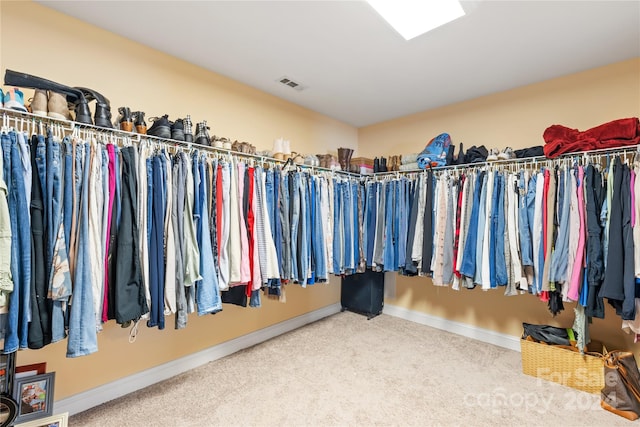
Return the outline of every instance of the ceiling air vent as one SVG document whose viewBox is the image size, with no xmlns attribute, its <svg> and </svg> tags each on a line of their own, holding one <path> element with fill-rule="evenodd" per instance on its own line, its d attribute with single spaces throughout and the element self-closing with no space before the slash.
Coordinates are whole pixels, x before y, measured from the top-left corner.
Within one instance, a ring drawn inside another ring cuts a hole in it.
<svg viewBox="0 0 640 427">
<path fill-rule="evenodd" d="M 290 87 L 298 91 L 302 91 L 303 90 L 307 87 L 295 81 L 288 77 L 284 76 L 277 80 L 277 81 L 282 84 L 286 86 Z"/>
</svg>

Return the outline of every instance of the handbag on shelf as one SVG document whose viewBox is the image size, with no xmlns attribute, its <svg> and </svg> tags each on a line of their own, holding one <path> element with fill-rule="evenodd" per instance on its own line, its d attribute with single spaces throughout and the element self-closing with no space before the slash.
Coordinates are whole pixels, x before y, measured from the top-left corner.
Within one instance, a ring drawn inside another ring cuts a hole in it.
<svg viewBox="0 0 640 427">
<path fill-rule="evenodd" d="M 601 407 L 606 410 L 632 421 L 640 418 L 640 373 L 633 353 L 622 351 L 612 351 L 607 353 L 603 356 L 604 362 L 604 386 L 601 393 Z"/>
</svg>

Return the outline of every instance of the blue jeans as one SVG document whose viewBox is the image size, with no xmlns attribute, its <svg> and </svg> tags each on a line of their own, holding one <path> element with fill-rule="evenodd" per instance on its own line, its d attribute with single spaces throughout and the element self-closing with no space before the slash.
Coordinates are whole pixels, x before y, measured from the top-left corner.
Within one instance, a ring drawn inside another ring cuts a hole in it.
<svg viewBox="0 0 640 427">
<path fill-rule="evenodd" d="M 496 277 L 496 240 L 501 240 L 505 237 L 497 234 L 498 214 L 498 209 L 500 185 L 497 171 L 490 172 L 494 175 L 493 189 L 491 201 L 491 216 L 487 219 L 490 223 L 489 225 L 490 235 L 484 237 L 489 239 L 489 270 L 490 284 L 491 288 L 495 288 L 497 286 Z M 504 256 L 504 250 L 501 255 Z"/>
<path fill-rule="evenodd" d="M 530 178 L 525 192 L 524 174 L 522 172 L 519 181 L 520 194 L 519 207 L 519 221 L 520 243 L 522 266 L 533 266 L 533 244 L 532 237 L 533 213 L 535 206 L 536 180 L 535 172 Z"/>
<path fill-rule="evenodd" d="M 505 241 L 504 237 L 505 231 L 505 215 L 504 208 L 505 186 L 505 176 L 499 173 L 496 178 L 499 183 L 498 190 L 497 213 L 496 218 L 497 218 L 495 242 L 495 264 L 496 284 L 499 286 L 504 286 L 508 284 L 508 276 L 505 258 Z"/>
<path fill-rule="evenodd" d="M 50 130 L 47 136 L 46 159 L 47 167 L 46 174 L 47 202 L 48 206 L 45 210 L 47 218 L 47 224 L 48 236 L 46 252 L 48 257 L 46 265 L 50 266 L 53 259 L 55 242 L 60 222 L 62 197 L 61 170 L 62 164 L 60 143 L 53 138 Z"/>
<path fill-rule="evenodd" d="M 89 232 L 88 228 L 89 216 L 88 201 L 89 195 L 90 149 L 89 144 L 76 146 L 76 174 L 82 174 L 81 187 L 81 196 L 79 200 L 79 208 L 77 254 L 73 294 L 73 300 L 70 311 L 67 357 L 76 357 L 90 354 L 97 351 L 97 337 L 93 299 L 93 293 L 91 281 L 91 265 L 89 253 Z"/>
<path fill-rule="evenodd" d="M 55 264 L 55 260 L 67 261 L 69 242 L 65 240 L 56 251 L 56 245 L 60 226 L 63 230 L 62 239 L 66 239 L 66 231 L 64 217 L 65 202 L 62 191 L 63 183 L 62 169 L 63 159 L 62 146 L 51 138 L 47 151 L 47 184 L 49 199 L 47 200 L 51 223 L 46 224 L 50 228 L 48 233 L 51 239 L 48 243 L 48 249 L 51 250 L 51 255 L 47 262 L 49 268 L 49 293 L 53 296 L 51 321 L 52 327 L 52 342 L 62 340 L 65 336 L 65 328 L 64 309 L 71 294 L 71 279 L 68 268 L 57 270 L 62 266 Z M 54 275 L 58 271 L 58 280 L 64 277 L 64 284 L 56 283 L 58 288 L 57 292 L 52 292 L 54 284 Z M 71 184 L 68 191 L 65 187 L 65 193 L 72 193 Z M 65 137 L 63 144 L 69 144 L 69 139 Z M 65 154 L 63 163 L 67 164 L 67 158 Z"/>
<path fill-rule="evenodd" d="M 353 227 L 353 207 L 350 183 L 346 181 L 342 183 L 341 187 L 343 199 L 342 231 L 344 239 L 344 248 L 342 262 L 345 272 L 348 270 L 352 270 L 356 267 L 353 264 L 353 252 L 354 246 L 353 242 L 354 238 Z"/>
<path fill-rule="evenodd" d="M 300 256 L 298 252 L 298 235 L 300 231 L 300 190 L 300 172 L 296 172 L 289 175 L 289 183 L 291 203 L 291 209 L 290 213 L 291 223 L 290 222 L 291 232 L 290 234 L 291 238 L 290 244 L 291 252 L 292 279 L 299 280 L 299 258 Z"/>
<path fill-rule="evenodd" d="M 367 268 L 372 266 L 375 237 L 375 232 L 377 209 L 377 182 L 369 182 L 366 187 L 366 198 L 365 215 L 366 221 L 364 229 L 366 238 L 365 241 L 366 248 L 365 255 Z"/>
<path fill-rule="evenodd" d="M 559 223 L 556 239 L 552 256 L 549 281 L 552 282 L 565 281 L 567 273 L 569 233 L 569 217 L 570 193 L 566 191 L 567 187 L 567 182 L 570 182 L 569 172 L 562 168 L 559 173 L 558 186 L 558 200 L 557 200 Z"/>
<path fill-rule="evenodd" d="M 360 184 L 356 181 L 352 181 L 350 184 L 351 188 L 352 210 L 352 223 L 353 249 L 351 263 L 352 268 L 355 270 L 359 264 L 360 242 L 361 234 L 360 236 L 359 219 L 359 211 L 358 206 L 360 197 L 359 193 L 360 189 Z"/>
<path fill-rule="evenodd" d="M 394 271 L 394 242 L 393 237 L 394 215 L 394 208 L 395 202 L 394 198 L 395 192 L 395 181 L 390 181 L 384 184 L 385 200 L 385 228 L 384 237 L 383 260 L 384 271 Z"/>
<path fill-rule="evenodd" d="M 480 203 L 477 228 L 484 231 L 486 222 L 490 219 L 486 217 L 487 207 L 487 203 L 491 203 L 487 199 L 488 175 L 485 174 L 482 184 L 480 195 Z M 483 251 L 484 239 L 489 239 L 489 236 L 484 234 L 484 232 L 480 232 L 477 239 L 476 246 L 476 259 L 475 261 L 476 265 L 474 283 L 482 283 L 482 277 L 483 269 L 487 267 L 484 266 L 482 261 L 483 255 Z"/>
<path fill-rule="evenodd" d="M 197 286 L 197 299 L 198 315 L 202 315 L 222 310 L 222 303 L 210 238 L 209 221 L 205 220 L 201 222 L 202 232 L 198 239 L 200 250 L 200 271 L 202 279 Z M 203 218 L 209 218 L 208 211 L 207 197 L 201 197 L 208 192 L 206 190 L 207 182 L 205 179 L 201 179 L 199 187 L 201 208 L 199 210 Z M 205 176 L 204 169 L 204 160 L 200 159 L 198 163 L 200 177 Z M 256 302 L 252 296 L 252 301 Z"/>
<path fill-rule="evenodd" d="M 265 199 L 270 222 L 270 230 L 272 237 L 275 242 L 276 236 L 275 230 L 274 203 L 274 172 L 272 169 L 264 170 L 265 178 Z"/>
<path fill-rule="evenodd" d="M 11 239 L 11 259 L 10 268 L 14 284 L 13 292 L 9 296 L 9 302 L 4 347 L 4 353 L 11 353 L 21 348 L 27 348 L 28 321 L 30 313 L 31 252 L 31 240 L 27 201 L 21 156 L 16 133 L 12 131 L 8 134 L 3 133 L 0 137 L 0 142 L 2 146 L 4 161 L 3 167 L 8 190 L 8 204 L 12 234 Z"/>
<path fill-rule="evenodd" d="M 473 201 L 470 215 L 468 233 L 466 237 L 461 265 L 459 269 L 461 274 L 467 277 L 473 278 L 475 274 L 476 251 L 477 247 L 476 245 L 478 226 L 478 220 L 480 205 L 480 194 L 482 186 L 483 171 L 477 173 L 473 196 Z"/>
<path fill-rule="evenodd" d="M 303 285 L 307 285 L 307 278 L 308 274 L 310 249 L 309 241 L 310 237 L 309 218 L 309 204 L 308 181 L 308 176 L 305 172 L 298 175 L 300 180 L 299 186 L 300 198 L 300 224 L 298 236 L 299 263 L 298 278 L 298 282 Z"/>
<path fill-rule="evenodd" d="M 340 274 L 342 271 L 342 265 L 341 261 L 342 257 L 342 247 L 343 241 L 340 237 L 341 223 L 341 218 L 343 214 L 341 184 L 335 177 L 333 180 L 333 194 L 334 206 L 333 213 L 334 217 L 333 226 L 333 274 Z"/>
<path fill-rule="evenodd" d="M 73 203 L 73 191 L 74 186 L 73 175 L 73 162 L 74 162 L 72 145 L 69 139 L 65 137 L 64 144 L 65 149 L 64 154 L 64 181 L 63 212 L 63 218 L 67 252 L 69 254 L 71 238 L 71 225 L 74 208 Z"/>
</svg>

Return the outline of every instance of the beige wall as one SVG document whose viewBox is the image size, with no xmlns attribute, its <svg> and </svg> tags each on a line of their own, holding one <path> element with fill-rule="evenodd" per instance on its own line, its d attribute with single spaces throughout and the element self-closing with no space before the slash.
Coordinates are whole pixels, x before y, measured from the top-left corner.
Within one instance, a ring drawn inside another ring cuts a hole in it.
<svg viewBox="0 0 640 427">
<path fill-rule="evenodd" d="M 519 148 L 543 144 L 542 133 L 551 124 L 561 124 L 582 130 L 619 118 L 640 116 L 640 58 L 596 69 L 424 112 L 359 129 L 359 152 L 366 156 L 420 152 L 431 138 L 442 132 L 448 132 L 455 143 L 463 142 L 466 149 L 473 145 L 484 145 L 488 148 L 502 148 L 507 146 Z M 447 288 L 434 287 L 429 279 L 398 277 L 396 298 L 386 299 L 387 303 L 517 336 L 522 332 L 522 322 L 551 324 L 569 327 L 573 322 L 573 304 L 566 304 L 564 313 L 553 319 L 543 302 L 530 295 L 505 297 L 502 290 L 484 291 L 479 289 L 455 291 Z M 621 320 L 608 305 L 605 320 L 595 319 L 590 330 L 594 338 L 609 344 L 610 348 L 632 347 L 632 337 L 620 331 Z"/>
<path fill-rule="evenodd" d="M 359 129 L 359 155 L 372 157 L 376 156 L 420 152 L 433 137 L 444 132 L 448 132 L 455 144 L 463 143 L 465 148 L 482 145 L 488 148 L 501 148 L 509 146 L 515 149 L 544 144 L 542 137 L 543 131 L 552 124 L 559 124 L 582 130 L 619 118 L 640 116 L 640 58 L 631 60 L 479 98 L 365 127 Z"/>
<path fill-rule="evenodd" d="M 0 68 L 3 77 L 6 69 L 29 73 L 72 86 L 86 86 L 99 91 L 110 99 L 113 113 L 117 116 L 117 107 L 125 105 L 147 112 L 147 117 L 167 114 L 174 119 L 191 113 L 193 121 L 207 119 L 214 134 L 253 143 L 259 150 L 271 148 L 273 139 L 282 136 L 292 141 L 292 149 L 312 153 L 335 150 L 340 146 L 357 148 L 357 129 L 351 126 L 295 105 L 84 23 L 31 2 L 3 2 L 1 11 Z M 222 313 L 200 317 L 191 314 L 186 330 L 173 330 L 174 317 L 168 317 L 166 330 L 149 329 L 142 324 L 136 343 L 128 344 L 128 329 L 122 329 L 111 321 L 99 335 L 99 350 L 95 355 L 66 360 L 66 340 L 37 351 L 19 351 L 18 364 L 24 364 L 47 361 L 49 370 L 57 372 L 55 398 L 60 399 L 130 375 L 279 322 L 339 302 L 339 280 L 333 279 L 331 285 L 316 285 L 303 289 L 294 285 L 287 287 L 287 304 L 264 299 L 262 309 L 242 308 L 225 305 Z"/>
</svg>

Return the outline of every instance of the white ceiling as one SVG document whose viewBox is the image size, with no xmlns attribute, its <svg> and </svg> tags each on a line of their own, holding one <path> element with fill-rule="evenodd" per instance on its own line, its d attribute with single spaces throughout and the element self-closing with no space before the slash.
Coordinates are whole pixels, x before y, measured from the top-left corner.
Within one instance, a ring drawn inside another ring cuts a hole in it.
<svg viewBox="0 0 640 427">
<path fill-rule="evenodd" d="M 407 42 L 364 1 L 41 1 L 44 5 L 292 102 L 359 127 L 631 58 L 640 56 L 640 1 L 463 1 L 466 16 Z M 296 91 L 277 82 L 284 75 L 306 86 L 304 91 Z"/>
</svg>

